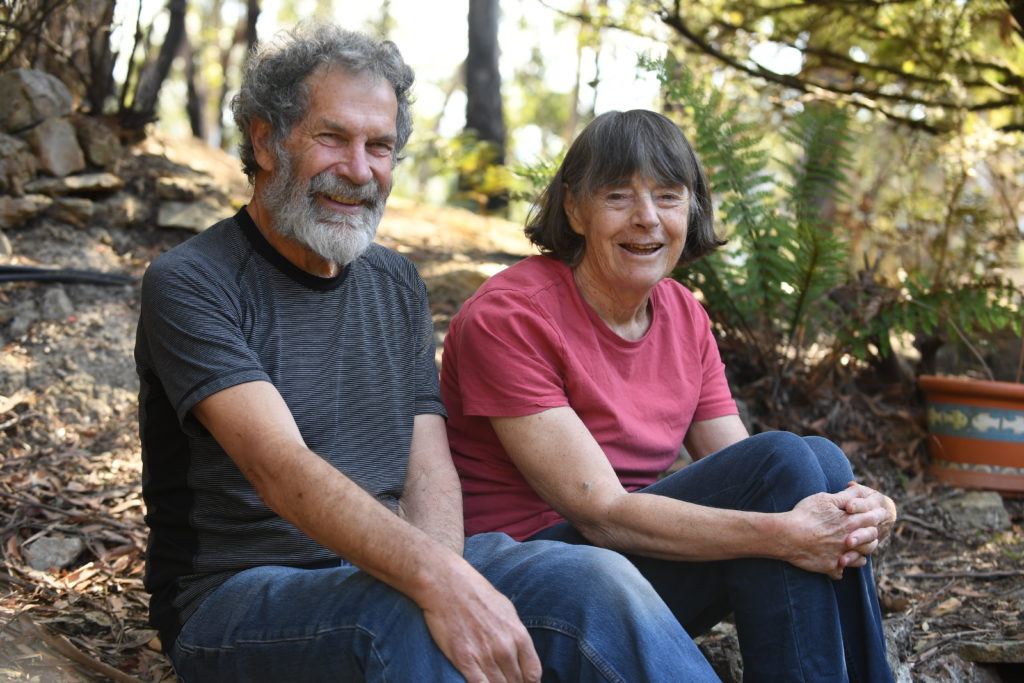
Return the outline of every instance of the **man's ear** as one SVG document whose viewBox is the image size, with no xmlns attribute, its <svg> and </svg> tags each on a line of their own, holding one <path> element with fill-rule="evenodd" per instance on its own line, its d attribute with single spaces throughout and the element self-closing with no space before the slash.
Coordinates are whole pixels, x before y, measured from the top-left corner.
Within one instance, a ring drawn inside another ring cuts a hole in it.
<svg viewBox="0 0 1024 683">
<path fill-rule="evenodd" d="M 257 164 L 263 171 L 271 172 L 275 169 L 276 155 L 271 149 L 270 141 L 271 133 L 271 126 L 267 121 L 259 117 L 254 116 L 251 121 L 250 126 L 250 135 L 254 154 Z"/>
</svg>

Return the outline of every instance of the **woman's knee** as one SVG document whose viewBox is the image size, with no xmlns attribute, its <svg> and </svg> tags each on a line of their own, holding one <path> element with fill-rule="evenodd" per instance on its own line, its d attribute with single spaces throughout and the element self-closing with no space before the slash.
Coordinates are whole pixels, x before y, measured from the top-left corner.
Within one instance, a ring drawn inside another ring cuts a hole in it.
<svg viewBox="0 0 1024 683">
<path fill-rule="evenodd" d="M 785 505 L 789 505 L 809 495 L 826 491 L 829 486 L 828 478 L 823 470 L 820 458 L 805 438 L 789 432 L 778 431 L 759 434 L 750 438 L 759 440 L 758 446 L 763 460 L 763 466 L 760 476 L 764 477 L 765 482 L 783 501 Z"/>
<path fill-rule="evenodd" d="M 849 459 L 843 451 L 835 444 L 826 438 L 814 436 L 803 437 L 807 445 L 815 455 L 819 465 L 828 483 L 827 485 L 830 492 L 835 492 L 845 489 L 848 483 L 853 480 L 853 474 Z"/>
</svg>

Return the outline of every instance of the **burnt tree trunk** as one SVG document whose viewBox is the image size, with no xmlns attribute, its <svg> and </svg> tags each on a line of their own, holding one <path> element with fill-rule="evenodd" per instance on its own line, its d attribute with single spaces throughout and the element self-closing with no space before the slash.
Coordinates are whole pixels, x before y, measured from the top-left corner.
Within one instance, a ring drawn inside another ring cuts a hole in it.
<svg viewBox="0 0 1024 683">
<path fill-rule="evenodd" d="M 506 133 L 502 107 L 498 31 L 500 12 L 500 0 L 470 0 L 468 18 L 469 37 L 467 58 L 465 67 L 467 103 L 466 110 L 466 130 L 473 133 L 478 140 L 490 146 L 489 162 L 494 165 L 503 165 L 505 158 Z M 486 196 L 486 210 L 494 210 L 504 207 L 508 201 L 506 191 Z M 459 179 L 461 189 L 472 191 L 476 182 L 469 178 L 464 177 Z"/>
<path fill-rule="evenodd" d="M 185 26 L 186 0 L 168 0 L 167 5 L 169 16 L 168 29 L 156 60 L 147 64 L 142 69 L 130 108 L 121 112 L 122 124 L 127 128 L 140 128 L 157 118 L 156 112 L 160 90 L 170 70 L 174 58 L 178 53 L 185 35 Z"/>
</svg>

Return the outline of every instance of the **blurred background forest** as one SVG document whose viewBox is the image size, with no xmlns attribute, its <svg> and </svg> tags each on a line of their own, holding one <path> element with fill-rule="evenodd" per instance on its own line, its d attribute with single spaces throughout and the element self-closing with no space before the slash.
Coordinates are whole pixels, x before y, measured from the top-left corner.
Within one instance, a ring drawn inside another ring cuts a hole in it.
<svg viewBox="0 0 1024 683">
<path fill-rule="evenodd" d="M 916 369 L 933 372 L 944 342 L 959 344 L 964 361 L 947 370 L 1019 380 L 1020 286 L 1024 243 L 1024 4 L 1018 0 L 711 0 L 699 3 L 664 0 L 385 0 L 375 3 L 328 0 L 4 0 L 0 14 L 0 70 L 29 65 L 57 75 L 69 88 L 82 112 L 116 121 L 126 135 L 143 136 L 153 129 L 193 136 L 230 151 L 236 139 L 228 108 L 246 52 L 253 42 L 305 18 L 327 18 L 394 39 L 418 72 L 415 132 L 395 192 L 420 202 L 457 205 L 522 221 L 533 194 L 579 129 L 601 111 L 641 106 L 669 112 L 693 140 L 710 171 L 728 248 L 716 258 L 679 274 L 710 305 L 723 345 L 745 349 L 736 371 L 751 377 L 770 376 L 775 399 L 791 374 L 815 369 L 817 380 L 844 367 L 866 363 L 890 379 L 911 382 Z M 917 369 L 899 366 L 907 357 L 920 361 Z"/>
</svg>

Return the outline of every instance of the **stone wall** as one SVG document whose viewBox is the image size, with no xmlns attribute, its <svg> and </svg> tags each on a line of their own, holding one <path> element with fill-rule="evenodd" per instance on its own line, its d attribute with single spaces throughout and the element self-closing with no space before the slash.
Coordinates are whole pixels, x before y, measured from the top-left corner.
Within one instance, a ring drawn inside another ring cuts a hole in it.
<svg viewBox="0 0 1024 683">
<path fill-rule="evenodd" d="M 36 70 L 19 69 L 0 74 L 0 165 L 0 258 L 11 255 L 2 231 L 22 226 L 38 218 L 48 218 L 75 226 L 100 225 L 108 227 L 128 227 L 145 221 L 164 227 L 176 227 L 198 231 L 232 213 L 244 199 L 245 182 L 236 159 L 227 161 L 226 176 L 194 169 L 187 159 L 174 162 L 167 159 L 164 148 L 149 139 L 128 148 L 122 144 L 115 123 L 74 112 L 70 91 L 56 77 Z M 195 142 L 202 149 L 193 156 L 227 155 Z"/>
</svg>

